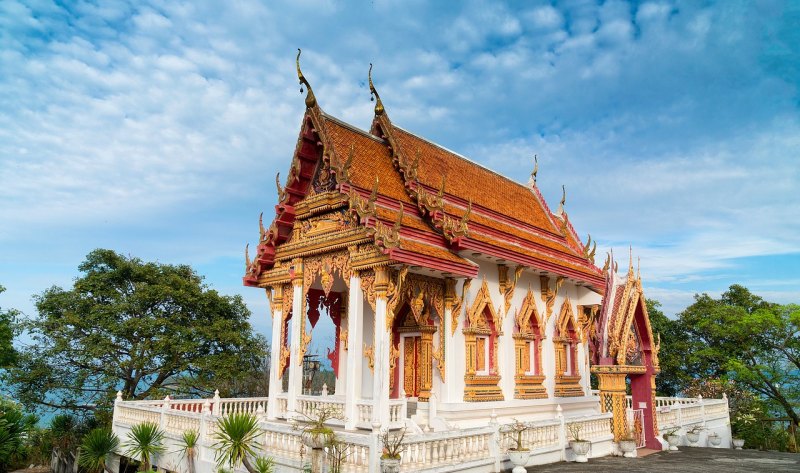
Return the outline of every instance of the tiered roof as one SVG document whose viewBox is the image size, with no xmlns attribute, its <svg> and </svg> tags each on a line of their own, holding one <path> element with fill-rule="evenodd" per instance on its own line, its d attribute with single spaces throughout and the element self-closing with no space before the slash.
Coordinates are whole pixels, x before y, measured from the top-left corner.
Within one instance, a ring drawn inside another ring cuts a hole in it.
<svg viewBox="0 0 800 473">
<path fill-rule="evenodd" d="M 335 190 L 349 198 L 352 211 L 354 198 L 372 209 L 366 216 L 360 215 L 360 224 L 373 230 L 377 246 L 394 261 L 418 266 L 456 277 L 473 277 L 477 275 L 477 266 L 466 258 L 484 257 L 510 265 L 516 264 L 568 278 L 600 291 L 604 289 L 603 273 L 594 264 L 594 252 L 580 241 L 562 207 L 555 213 L 551 212 L 533 180 L 528 186 L 513 181 L 438 145 L 392 124 L 370 79 L 370 88 L 377 102 L 371 131 L 361 130 L 323 112 L 319 107 L 308 83 L 297 66 L 300 82 L 308 89 L 307 108 L 289 177 L 270 230 L 263 230 L 254 267 L 248 267 L 245 284 L 258 285 L 258 275 L 272 267 L 277 249 L 288 237 L 294 218 L 294 206 L 308 194 L 318 165 L 329 166 L 336 179 Z M 388 227 L 396 232 L 396 239 L 384 238 Z"/>
</svg>

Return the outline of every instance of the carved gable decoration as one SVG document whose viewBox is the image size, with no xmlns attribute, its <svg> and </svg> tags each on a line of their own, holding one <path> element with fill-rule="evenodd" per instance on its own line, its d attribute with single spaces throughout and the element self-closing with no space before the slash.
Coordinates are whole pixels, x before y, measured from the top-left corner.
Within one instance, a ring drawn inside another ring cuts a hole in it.
<svg viewBox="0 0 800 473">
<path fill-rule="evenodd" d="M 516 325 L 519 333 L 529 335 L 537 335 L 541 336 L 543 333 L 543 325 L 538 311 L 536 306 L 534 293 L 529 289 L 524 299 L 521 307 L 517 312 L 515 316 Z M 535 325 L 538 329 L 538 333 L 534 333 L 532 325 Z"/>
<path fill-rule="evenodd" d="M 574 313 L 572 309 L 572 304 L 570 299 L 567 296 L 563 302 L 556 326 L 556 335 L 560 337 L 568 337 L 570 328 L 574 330 L 575 326 Z"/>
<path fill-rule="evenodd" d="M 491 321 L 495 329 L 499 334 L 501 327 L 501 321 L 498 314 L 493 305 L 490 294 L 487 281 L 484 279 L 481 287 L 473 303 L 467 313 L 467 319 L 469 323 L 467 329 L 480 328 L 486 328 L 486 319 L 483 315 L 485 309 L 488 308 L 491 315 Z"/>
</svg>

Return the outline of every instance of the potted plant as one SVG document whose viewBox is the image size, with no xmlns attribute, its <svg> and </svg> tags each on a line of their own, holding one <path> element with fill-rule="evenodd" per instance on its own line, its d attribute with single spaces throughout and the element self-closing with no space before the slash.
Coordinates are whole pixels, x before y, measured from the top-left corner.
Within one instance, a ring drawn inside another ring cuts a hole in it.
<svg viewBox="0 0 800 473">
<path fill-rule="evenodd" d="M 513 446 L 509 447 L 507 452 L 509 456 L 509 459 L 514 466 L 513 473 L 525 473 L 526 471 L 525 465 L 527 464 L 531 454 L 530 450 L 524 446 L 522 435 L 530 427 L 514 418 L 514 422 L 507 427 L 507 432 L 513 434 L 508 438 L 513 442 Z"/>
<path fill-rule="evenodd" d="M 623 452 L 623 456 L 627 458 L 634 458 L 638 455 L 636 453 L 637 443 L 637 439 L 635 431 L 631 430 L 624 435 L 620 438 L 619 443 L 620 450 Z"/>
<path fill-rule="evenodd" d="M 301 431 L 301 436 L 305 445 L 312 449 L 323 449 L 330 443 L 333 438 L 334 432 L 326 423 L 333 419 L 343 419 L 341 409 L 336 406 L 330 405 L 321 405 L 311 410 L 310 414 L 301 413 L 302 418 L 298 420 L 302 423 L 297 426 Z"/>
<path fill-rule="evenodd" d="M 405 447 L 403 444 L 406 429 L 402 428 L 399 433 L 392 435 L 388 429 L 382 431 L 380 439 L 382 446 L 382 453 L 380 459 L 382 473 L 399 473 L 400 468 L 401 454 Z"/>
<path fill-rule="evenodd" d="M 709 444 L 713 447 L 718 447 L 721 443 L 721 437 L 715 432 L 713 432 L 708 435 L 708 440 Z"/>
<path fill-rule="evenodd" d="M 567 428 L 570 434 L 571 438 L 569 445 L 576 457 L 575 461 L 582 463 L 588 461 L 587 455 L 591 444 L 589 441 L 580 437 L 580 433 L 582 430 L 582 426 L 577 423 L 567 424 Z"/>
<path fill-rule="evenodd" d="M 676 451 L 678 450 L 677 446 L 680 442 L 680 436 L 677 434 L 678 428 L 674 428 L 664 431 L 663 438 L 668 442 L 669 446 L 668 450 L 672 451 Z"/>
<path fill-rule="evenodd" d="M 691 446 L 697 446 L 698 442 L 699 442 L 700 434 L 704 429 L 701 425 L 694 425 L 691 429 L 687 431 L 686 436 L 687 440 Z"/>
</svg>

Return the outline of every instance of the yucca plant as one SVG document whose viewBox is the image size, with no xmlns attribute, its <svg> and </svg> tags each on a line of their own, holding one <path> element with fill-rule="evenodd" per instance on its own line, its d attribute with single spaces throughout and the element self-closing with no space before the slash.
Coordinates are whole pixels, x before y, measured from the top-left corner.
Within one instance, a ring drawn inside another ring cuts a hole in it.
<svg viewBox="0 0 800 473">
<path fill-rule="evenodd" d="M 86 434 L 82 440 L 80 453 L 78 461 L 80 466 L 88 470 L 92 473 L 98 473 L 104 471 L 108 473 L 114 473 L 107 467 L 107 462 L 108 456 L 116 451 L 120 443 L 119 439 L 109 428 L 95 428 Z"/>
<path fill-rule="evenodd" d="M 263 458 L 265 457 L 257 457 L 255 460 L 255 470 L 259 473 L 273 473 L 274 469 L 274 462 L 273 458 L 269 457 Z"/>
<path fill-rule="evenodd" d="M 162 443 L 165 435 L 163 430 L 161 430 L 157 424 L 150 422 L 145 422 L 132 427 L 128 435 L 128 440 L 125 444 L 127 454 L 134 458 L 139 460 L 142 464 L 141 471 L 150 471 L 152 456 L 163 452 L 165 449 Z"/>
<path fill-rule="evenodd" d="M 217 467 L 221 469 L 226 465 L 233 468 L 242 463 L 249 473 L 259 473 L 258 469 L 254 468 L 249 457 L 256 457 L 255 449 L 261 430 L 258 426 L 258 419 L 251 413 L 234 413 L 221 418 L 217 422 L 217 430 L 214 435 L 216 441 L 213 445 L 216 451 L 215 455 Z"/>
<path fill-rule="evenodd" d="M 195 470 L 194 461 L 197 450 L 197 445 L 199 437 L 198 431 L 194 430 L 187 430 L 182 433 L 182 436 L 179 442 L 181 447 L 179 451 L 186 460 L 188 473 L 194 473 Z"/>
</svg>

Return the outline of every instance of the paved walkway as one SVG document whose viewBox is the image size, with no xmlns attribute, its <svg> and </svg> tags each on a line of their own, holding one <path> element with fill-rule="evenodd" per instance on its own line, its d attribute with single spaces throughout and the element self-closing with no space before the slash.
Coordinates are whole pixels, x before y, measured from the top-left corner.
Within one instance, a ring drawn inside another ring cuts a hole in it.
<svg viewBox="0 0 800 473">
<path fill-rule="evenodd" d="M 772 472 L 780 473 L 787 472 L 800 473 L 800 454 L 724 449 L 681 447 L 678 452 L 659 452 L 644 457 L 632 459 L 620 457 L 607 457 L 592 459 L 587 463 L 572 463 L 564 462 L 556 464 L 538 466 L 527 468 L 530 473 L 545 472 L 624 472 L 628 473 L 651 472 L 667 473 L 680 472 L 696 473 L 715 472 L 733 473 Z"/>
</svg>

